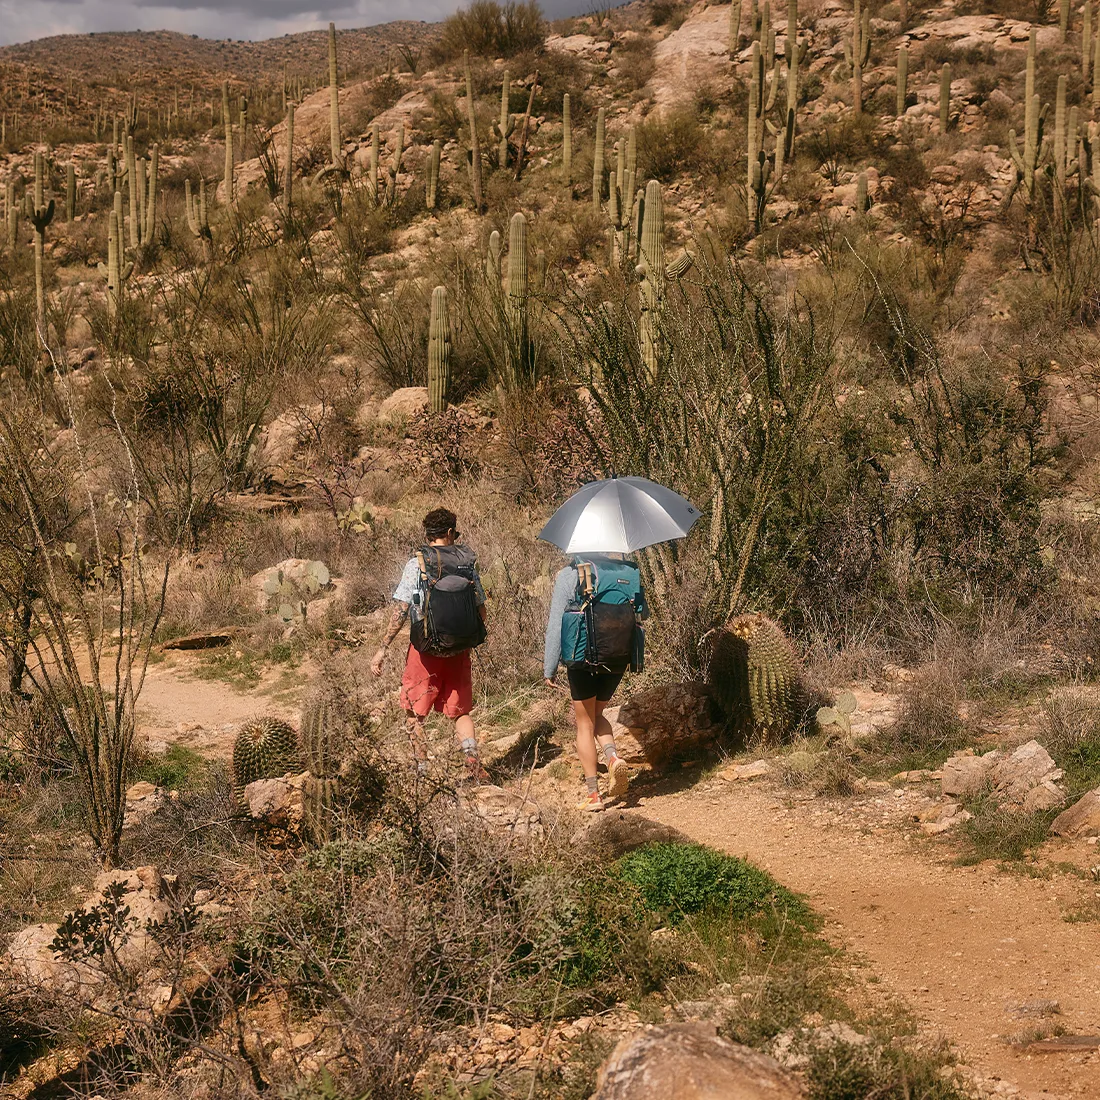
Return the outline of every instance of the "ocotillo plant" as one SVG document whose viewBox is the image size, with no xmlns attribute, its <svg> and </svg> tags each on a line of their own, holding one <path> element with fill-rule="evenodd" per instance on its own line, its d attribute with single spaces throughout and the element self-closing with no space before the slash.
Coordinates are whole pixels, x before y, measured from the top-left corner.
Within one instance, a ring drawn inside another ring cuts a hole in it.
<svg viewBox="0 0 1100 1100">
<path fill-rule="evenodd" d="M 572 165 L 571 103 L 570 96 L 567 92 L 563 97 L 562 113 L 563 119 L 562 175 L 567 187 L 571 189 L 572 179 L 571 173 Z"/>
<path fill-rule="evenodd" d="M 595 210 L 599 213 L 603 195 L 605 155 L 605 109 L 601 107 L 598 111 L 596 125 L 593 160 L 592 200 Z"/>
<path fill-rule="evenodd" d="M 45 329 L 44 253 L 45 232 L 54 215 L 55 204 L 52 198 L 46 203 L 44 197 L 44 186 L 45 164 L 42 153 L 35 153 L 35 162 L 34 205 L 31 219 L 34 230 L 34 248 L 37 323 Z"/>
<path fill-rule="evenodd" d="M 900 118 L 905 114 L 907 97 L 908 63 L 908 50 L 907 45 L 903 44 L 898 48 L 896 79 L 896 116 Z"/>
<path fill-rule="evenodd" d="M 481 149 L 477 126 L 476 109 L 468 49 L 464 53 L 464 63 L 467 107 L 471 137 L 470 169 L 473 201 L 476 212 L 480 214 L 483 210 Z"/>
<path fill-rule="evenodd" d="M 442 144 L 437 138 L 433 143 L 428 162 L 428 175 L 426 187 L 426 207 L 430 212 L 436 209 L 438 198 L 438 189 Z"/>
<path fill-rule="evenodd" d="M 942 65 L 939 92 L 939 128 L 941 134 L 947 134 L 950 122 L 950 104 L 952 72 L 949 62 Z"/>
<path fill-rule="evenodd" d="M 861 9 L 861 0 L 854 0 L 854 12 L 851 36 L 845 40 L 844 49 L 845 57 L 852 71 L 852 87 L 853 111 L 858 117 L 862 112 L 862 88 L 863 68 L 869 60 L 871 40 L 870 27 L 870 9 Z"/>
<path fill-rule="evenodd" d="M 518 212 L 512 217 L 509 228 L 509 244 L 506 295 L 506 310 L 509 328 L 509 380 L 512 385 L 519 385 L 530 380 L 531 364 L 528 318 L 528 270 L 526 217 Z"/>
<path fill-rule="evenodd" d="M 430 410 L 438 414 L 445 410 L 449 396 L 451 377 L 451 349 L 452 345 L 447 302 L 447 292 L 445 287 L 437 286 L 432 293 L 428 347 L 428 371 L 427 380 Z"/>
<path fill-rule="evenodd" d="M 509 153 L 509 145 L 508 140 L 515 128 L 515 119 L 510 113 L 510 89 L 511 79 L 509 71 L 505 70 L 503 75 L 500 120 L 494 124 L 494 133 L 498 140 L 498 164 L 501 169 L 506 169 L 508 165 Z"/>
<path fill-rule="evenodd" d="M 185 180 L 185 207 L 188 226 L 192 234 L 201 242 L 204 262 L 209 263 L 213 258 L 213 243 L 208 218 L 205 182 L 200 179 L 197 197 L 193 197 L 189 180 Z"/>
<path fill-rule="evenodd" d="M 71 223 L 76 218 L 77 196 L 77 188 L 75 166 L 71 161 L 67 164 L 66 175 L 66 221 Z"/>
<path fill-rule="evenodd" d="M 291 217 L 293 198 L 294 157 L 294 132 L 295 110 L 294 104 L 289 102 L 286 109 L 287 128 L 286 139 L 286 156 L 284 168 L 284 213 L 287 218 Z"/>
<path fill-rule="evenodd" d="M 328 39 L 328 58 L 330 101 L 330 137 L 332 164 L 338 169 L 343 169 L 343 149 L 340 128 L 336 36 L 335 24 L 330 21 Z"/>
</svg>

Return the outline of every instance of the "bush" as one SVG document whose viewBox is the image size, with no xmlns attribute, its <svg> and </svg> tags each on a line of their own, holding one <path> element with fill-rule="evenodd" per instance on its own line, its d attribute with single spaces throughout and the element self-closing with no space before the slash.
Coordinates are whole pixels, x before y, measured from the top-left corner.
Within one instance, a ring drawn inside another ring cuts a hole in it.
<svg viewBox="0 0 1100 1100">
<path fill-rule="evenodd" d="M 871 1097 L 881 1100 L 962 1100 L 964 1095 L 941 1071 L 947 1062 L 946 1051 L 923 1052 L 907 1051 L 893 1044 L 881 1046 L 870 1040 L 866 1043 L 833 1042 L 816 1046 L 810 1053 L 807 1074 L 809 1100 L 864 1100 Z"/>
<path fill-rule="evenodd" d="M 533 0 L 520 3 L 510 0 L 502 4 L 491 0 L 474 0 L 467 8 L 458 11 L 444 22 L 442 34 L 435 51 L 440 61 L 462 56 L 467 49 L 472 56 L 493 58 L 510 57 L 521 52 L 540 48 L 545 40 L 546 28 L 539 5 Z"/>
<path fill-rule="evenodd" d="M 722 909 L 730 919 L 744 919 L 773 905 L 803 923 L 808 917 L 808 911 L 800 899 L 776 882 L 765 872 L 740 859 L 694 844 L 660 843 L 641 848 L 619 860 L 617 868 L 623 879 L 637 888 L 646 907 L 677 923 L 690 914 Z"/>
<path fill-rule="evenodd" d="M 638 129 L 639 179 L 655 179 L 669 183 L 679 175 L 697 169 L 703 162 L 708 138 L 695 113 L 689 110 L 680 110 L 665 117 L 647 119 Z"/>
</svg>

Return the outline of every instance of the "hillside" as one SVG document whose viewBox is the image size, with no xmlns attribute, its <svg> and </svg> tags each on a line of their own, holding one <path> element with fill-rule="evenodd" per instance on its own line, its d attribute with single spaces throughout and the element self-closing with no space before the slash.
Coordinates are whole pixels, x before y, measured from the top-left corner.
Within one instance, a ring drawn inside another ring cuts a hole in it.
<svg viewBox="0 0 1100 1100">
<path fill-rule="evenodd" d="M 57 38 L 0 52 L 0 652 L 0 1092 L 29 1100 L 77 1092 L 116 1100 L 651 1100 L 741 1092 L 748 1078 L 776 1100 L 1082 1100 L 1100 1094 L 1096 941 L 1100 905 L 1100 16 L 1092 5 L 825 0 L 775 4 L 638 0 L 554 23 L 487 3 L 445 26 L 403 23 L 241 44 L 141 33 Z M 552 670 L 554 643 L 585 597 L 551 613 L 552 594 L 578 563 L 539 536 L 551 515 L 594 479 L 646 477 L 688 498 L 689 533 L 634 553 L 645 597 L 644 660 L 601 705 L 593 667 Z M 419 654 L 395 589 L 423 540 L 476 550 L 481 589 L 462 572 L 467 630 L 489 632 L 470 658 Z"/>
</svg>

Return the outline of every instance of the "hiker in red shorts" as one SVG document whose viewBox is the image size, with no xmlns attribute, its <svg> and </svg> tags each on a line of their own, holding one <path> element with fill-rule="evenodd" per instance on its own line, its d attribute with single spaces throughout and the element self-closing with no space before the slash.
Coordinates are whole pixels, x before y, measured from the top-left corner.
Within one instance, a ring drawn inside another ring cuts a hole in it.
<svg viewBox="0 0 1100 1100">
<path fill-rule="evenodd" d="M 458 544 L 457 517 L 449 509 L 437 508 L 424 517 L 425 544 L 406 566 L 394 595 L 395 607 L 383 642 L 371 661 L 371 672 L 381 676 L 386 651 L 402 628 L 407 617 L 411 617 L 410 640 L 399 700 L 407 716 L 407 726 L 419 773 L 427 772 L 428 745 L 423 724 L 433 709 L 454 720 L 456 734 L 470 777 L 478 782 L 489 778 L 481 765 L 471 712 L 473 703 L 470 650 L 485 640 L 485 596 L 472 549 Z"/>
</svg>

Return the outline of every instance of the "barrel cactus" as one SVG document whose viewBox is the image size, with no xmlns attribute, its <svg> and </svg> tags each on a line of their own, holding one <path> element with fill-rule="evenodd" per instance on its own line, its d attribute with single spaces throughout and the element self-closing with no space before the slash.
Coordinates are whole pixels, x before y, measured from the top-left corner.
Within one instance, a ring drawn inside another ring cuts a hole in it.
<svg viewBox="0 0 1100 1100">
<path fill-rule="evenodd" d="M 244 788 L 256 780 L 280 777 L 290 772 L 298 772 L 302 767 L 295 731 L 286 723 L 273 717 L 258 717 L 250 720 L 243 725 L 234 743 L 232 765 L 234 788 L 239 799 L 243 797 Z"/>
<path fill-rule="evenodd" d="M 763 614 L 748 613 L 734 617 L 718 631 L 712 647 L 708 677 L 708 687 L 736 730 L 747 740 L 779 741 L 791 731 L 800 715 L 802 689 L 798 663 L 791 647 L 779 626 Z"/>
</svg>

